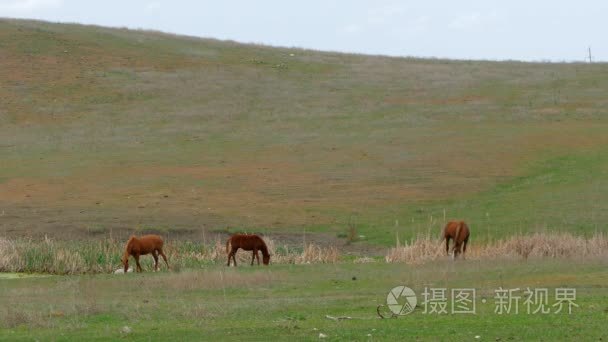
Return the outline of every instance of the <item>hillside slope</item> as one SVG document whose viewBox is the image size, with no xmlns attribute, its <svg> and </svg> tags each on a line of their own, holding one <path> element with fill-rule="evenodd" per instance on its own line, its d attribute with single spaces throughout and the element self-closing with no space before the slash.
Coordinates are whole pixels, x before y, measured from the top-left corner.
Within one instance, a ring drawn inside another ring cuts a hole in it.
<svg viewBox="0 0 608 342">
<path fill-rule="evenodd" d="M 430 60 L 354 55 L 248 45 L 141 31 L 4 19 L 0 21 L 0 233 L 15 236 L 47 234 L 61 238 L 150 228 L 171 233 L 188 232 L 195 235 L 228 227 L 266 233 L 311 231 L 343 236 L 350 222 L 371 243 L 392 243 L 396 231 L 406 237 L 420 231 L 439 230 L 445 216 L 466 218 L 485 238 L 546 228 L 587 232 L 604 228 L 608 212 L 602 204 L 608 195 L 600 190 L 608 184 L 608 97 L 608 64 L 557 64 Z"/>
</svg>

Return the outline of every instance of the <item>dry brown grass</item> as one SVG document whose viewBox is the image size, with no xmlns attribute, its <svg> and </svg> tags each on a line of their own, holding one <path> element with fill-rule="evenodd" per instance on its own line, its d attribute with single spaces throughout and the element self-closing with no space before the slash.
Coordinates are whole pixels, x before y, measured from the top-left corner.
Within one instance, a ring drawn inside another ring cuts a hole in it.
<svg viewBox="0 0 608 342">
<path fill-rule="evenodd" d="M 288 264 L 332 263 L 339 261 L 340 254 L 336 246 L 323 247 L 313 244 L 308 244 L 301 250 L 291 248 L 281 245 L 269 238 L 265 238 L 271 257 L 271 263 Z M 181 255 L 180 257 L 190 258 L 201 262 L 226 263 L 227 258 L 225 242 L 218 240 L 209 248 L 199 251 L 191 251 Z M 237 264 L 247 264 L 251 263 L 252 253 L 248 251 L 239 250 L 236 255 Z M 255 260 L 256 265 L 258 260 Z"/>
<path fill-rule="evenodd" d="M 11 240 L 0 237 L 0 272 L 19 272 L 65 274 L 110 273 L 121 267 L 120 259 L 123 243 L 111 240 L 70 244 L 65 242 L 57 242 L 47 238 L 41 241 L 29 240 Z M 485 259 L 576 258 L 605 257 L 608 253 L 608 237 L 602 233 L 597 233 L 588 238 L 567 233 L 536 233 L 528 235 L 519 234 L 503 239 L 483 244 L 477 244 L 473 241 L 469 244 L 466 254 L 466 259 L 479 260 Z M 214 243 L 207 245 L 178 242 L 168 243 L 166 249 L 171 269 L 175 271 L 202 268 L 206 265 L 225 264 L 227 260 L 225 243 L 217 239 Z M 313 244 L 307 244 L 300 249 L 277 244 L 273 239 L 265 238 L 271 255 L 271 264 L 311 264 L 336 263 L 341 261 L 341 251 L 335 246 L 323 247 Z M 444 242 L 427 234 L 405 243 L 389 249 L 385 257 L 386 262 L 404 262 L 410 264 L 419 264 L 445 258 Z M 240 250 L 236 256 L 238 265 L 242 266 L 251 264 L 251 252 Z M 142 262 L 145 271 L 152 270 L 152 257 L 143 257 Z M 361 257 L 352 261 L 356 263 L 375 262 L 373 258 Z"/>
<path fill-rule="evenodd" d="M 597 233 L 589 238 L 573 235 L 569 233 L 535 233 L 528 235 L 518 235 L 481 245 L 470 243 L 467 249 L 466 258 L 476 260 L 515 258 L 525 259 L 532 258 L 580 258 L 608 256 L 608 237 L 602 233 Z M 398 244 L 389 250 L 385 258 L 386 262 L 404 262 L 410 264 L 419 264 L 445 258 L 445 243 L 427 234 L 421 236 L 402 246 Z"/>
<path fill-rule="evenodd" d="M 14 242 L 4 238 L 0 238 L 0 271 L 10 269 L 14 265 L 20 263 L 20 258 L 16 248 Z"/>
<path fill-rule="evenodd" d="M 120 259 L 122 255 L 124 242 L 115 240 L 111 238 L 105 240 L 72 242 L 58 241 L 46 237 L 41 240 L 12 240 L 0 237 L 0 272 L 18 272 L 64 274 L 107 273 L 111 273 L 115 270 L 122 267 Z M 165 251 L 168 257 L 171 269 L 176 271 L 189 268 L 199 268 L 212 264 L 223 264 L 227 262 L 226 246 L 224 241 L 217 240 L 210 245 L 196 244 L 185 241 L 170 242 L 166 244 Z M 287 246 L 280 245 L 270 238 L 265 238 L 271 255 L 271 263 L 292 264 L 334 263 L 340 260 L 339 249 L 333 246 L 323 247 L 313 244 L 308 244 L 298 250 Z M 248 265 L 251 261 L 252 252 L 239 250 L 236 255 L 238 265 Z M 152 270 L 152 257 L 145 256 L 141 260 L 144 270 Z M 164 266 L 161 260 L 160 265 L 162 270 Z"/>
<path fill-rule="evenodd" d="M 372 263 L 376 262 L 376 259 L 369 257 L 359 257 L 355 259 L 354 258 L 353 263 L 358 264 Z"/>
</svg>

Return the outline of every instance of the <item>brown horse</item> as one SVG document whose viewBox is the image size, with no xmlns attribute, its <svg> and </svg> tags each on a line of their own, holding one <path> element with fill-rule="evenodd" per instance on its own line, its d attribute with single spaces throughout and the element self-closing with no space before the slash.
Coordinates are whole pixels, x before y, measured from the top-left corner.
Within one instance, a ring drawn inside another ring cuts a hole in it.
<svg viewBox="0 0 608 342">
<path fill-rule="evenodd" d="M 270 255 L 266 245 L 262 238 L 257 235 L 239 234 L 234 234 L 226 241 L 226 252 L 228 255 L 228 261 L 227 266 L 230 266 L 230 260 L 233 259 L 235 268 L 237 265 L 235 255 L 238 249 L 241 248 L 246 251 L 252 251 L 252 259 L 251 263 L 252 267 L 256 257 L 258 265 L 260 264 L 258 250 L 262 252 L 263 256 L 263 265 L 269 265 Z"/>
<path fill-rule="evenodd" d="M 129 265 L 129 257 L 133 256 L 136 262 L 138 272 L 142 272 L 142 269 L 139 260 L 140 255 L 152 254 L 155 262 L 155 271 L 158 270 L 158 255 L 160 254 L 164 260 L 168 269 L 169 267 L 166 256 L 163 252 L 163 241 L 161 237 L 157 235 L 145 235 L 138 238 L 134 236 L 130 237 L 126 245 L 124 254 L 122 258 L 122 262 L 124 266 L 124 273 L 127 273 Z"/>
<path fill-rule="evenodd" d="M 453 252 L 452 257 L 455 258 L 461 253 L 461 246 L 462 250 L 463 258 L 466 251 L 467 244 L 470 234 L 469 226 L 463 221 L 450 221 L 445 225 L 443 232 L 443 237 L 442 241 L 446 239 L 446 254 L 450 255 L 449 254 L 449 243 L 450 239 L 454 240 Z"/>
</svg>

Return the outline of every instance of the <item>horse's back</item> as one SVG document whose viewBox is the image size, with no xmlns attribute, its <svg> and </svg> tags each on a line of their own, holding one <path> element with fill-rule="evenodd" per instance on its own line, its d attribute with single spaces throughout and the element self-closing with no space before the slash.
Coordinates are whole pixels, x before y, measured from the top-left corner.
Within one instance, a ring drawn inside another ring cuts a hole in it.
<svg viewBox="0 0 608 342">
<path fill-rule="evenodd" d="M 257 235 L 253 234 L 233 234 L 229 239 L 231 245 L 237 247 L 247 250 L 253 249 L 254 247 L 257 248 L 262 245 L 266 246 L 262 238 Z"/>
<path fill-rule="evenodd" d="M 463 221 L 459 221 L 460 229 L 459 236 L 463 237 L 460 239 L 462 240 L 467 240 L 470 234 L 469 226 Z"/>
<path fill-rule="evenodd" d="M 148 235 L 143 235 L 139 237 L 139 240 L 150 241 L 155 241 L 162 242 L 163 240 L 161 236 L 154 234 L 146 234 Z"/>
<path fill-rule="evenodd" d="M 444 238 L 455 238 L 457 234 L 463 237 L 463 240 L 469 238 L 470 232 L 468 225 L 463 221 L 449 221 L 446 225 L 444 229 Z"/>
<path fill-rule="evenodd" d="M 148 235 L 144 235 L 140 237 L 138 239 L 143 246 L 147 249 L 162 249 L 164 243 L 162 238 L 158 235 L 154 234 L 150 234 Z"/>
<path fill-rule="evenodd" d="M 454 233 L 455 235 L 456 230 L 460 223 L 459 221 L 449 221 L 444 228 L 444 236 L 447 237 L 453 237 Z"/>
<path fill-rule="evenodd" d="M 252 234 L 235 234 L 230 237 L 231 241 L 262 241 L 262 240 L 258 235 Z"/>
</svg>

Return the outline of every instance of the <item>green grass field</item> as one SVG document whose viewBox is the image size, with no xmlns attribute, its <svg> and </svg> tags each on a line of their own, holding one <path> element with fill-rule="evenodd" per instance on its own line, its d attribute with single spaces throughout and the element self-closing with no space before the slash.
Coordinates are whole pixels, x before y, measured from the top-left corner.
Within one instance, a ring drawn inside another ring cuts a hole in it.
<svg viewBox="0 0 608 342">
<path fill-rule="evenodd" d="M 459 61 L 357 55 L 251 45 L 150 32 L 0 18 L 0 270 L 12 269 L 2 262 L 20 259 L 29 271 L 103 274 L 33 277 L 0 273 L 0 340 L 318 340 L 321 332 L 330 340 L 492 340 L 604 340 L 608 305 L 606 259 L 599 256 L 550 259 L 497 258 L 453 263 L 442 259 L 415 266 L 382 261 L 388 247 L 420 235 L 437 236 L 446 219 L 465 219 L 472 229 L 471 245 L 477 246 L 521 234 L 562 232 L 589 238 L 606 232 L 608 191 L 608 64 Z M 332 264 L 273 264 L 267 268 L 224 268 L 219 263 L 197 260 L 205 245 L 236 231 L 260 232 L 280 245 L 302 249 L 306 242 L 339 249 L 341 257 Z M 408 285 L 420 294 L 425 286 L 476 288 L 479 302 L 477 315 L 424 315 L 419 307 L 410 316 L 380 320 L 375 309 L 396 285 Z M 171 241 L 173 259 L 190 252 L 190 259 L 174 260 L 180 267 L 172 272 L 119 276 L 104 274 L 119 262 L 120 243 L 129 233 L 158 232 Z M 577 288 L 579 306 L 572 314 L 494 315 L 493 292 L 497 287 Z M 356 256 L 373 256 L 374 263 L 354 264 Z M 350 320 L 334 321 L 324 316 L 352 316 Z M 16 256 L 10 248 L 16 243 L 24 253 Z"/>
<path fill-rule="evenodd" d="M 24 279 L 0 280 L 1 317 L 0 340 L 130 340 L 141 341 L 174 339 L 185 340 L 319 340 L 319 333 L 327 334 L 327 340 L 368 341 L 378 340 L 539 341 L 573 340 L 598 341 L 607 338 L 605 327 L 608 309 L 606 261 L 589 259 L 572 261 L 520 261 L 494 262 L 475 261 L 451 263 L 442 262 L 413 267 L 400 264 L 371 263 L 365 264 L 346 263 L 327 265 L 274 265 L 270 267 L 242 267 L 238 268 L 212 267 L 195 271 L 133 275 L 57 276 Z M 552 307 L 548 314 L 528 314 L 521 298 L 518 313 L 496 314 L 495 289 L 503 289 L 549 288 L 549 306 L 555 305 L 554 288 L 576 288 L 576 299 L 570 315 L 566 311 L 556 314 L 557 307 Z M 450 303 L 447 308 L 448 314 L 424 314 L 422 303 L 423 288 L 476 288 L 476 314 L 451 314 Z M 380 319 L 375 311 L 378 304 L 385 304 L 388 292 L 397 285 L 407 285 L 417 292 L 418 307 L 408 315 L 393 319 Z M 329 319 L 325 315 L 336 317 L 348 316 L 353 319 L 336 321 Z M 121 332 L 125 326 L 131 329 L 130 333 Z"/>
</svg>

